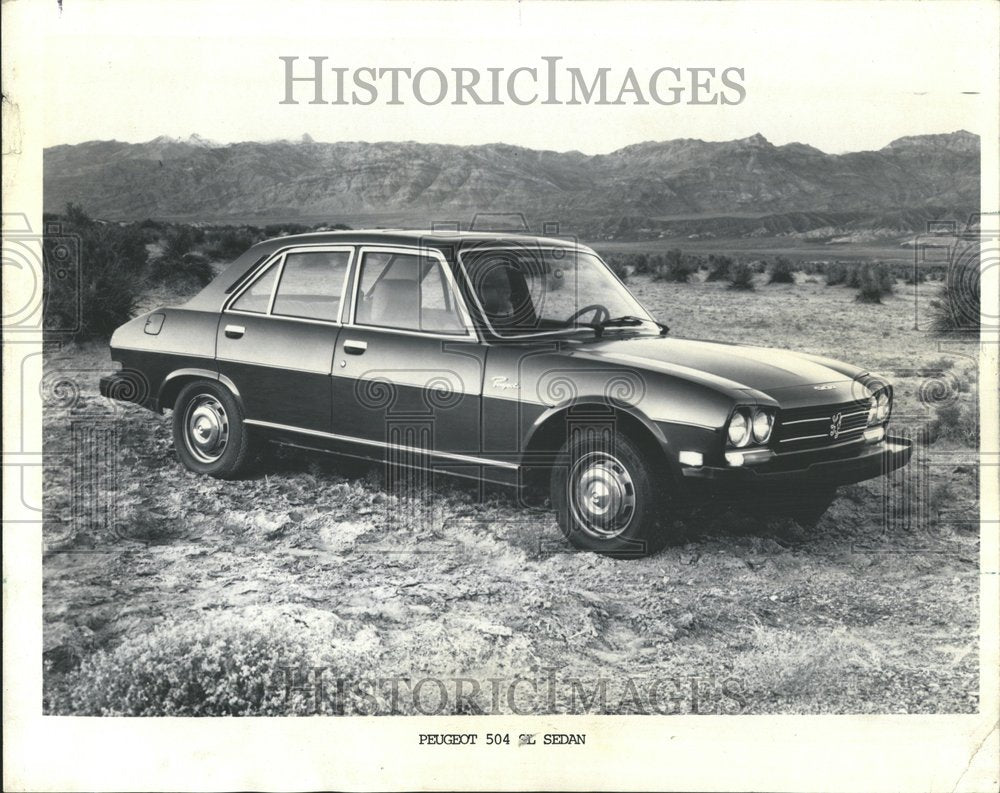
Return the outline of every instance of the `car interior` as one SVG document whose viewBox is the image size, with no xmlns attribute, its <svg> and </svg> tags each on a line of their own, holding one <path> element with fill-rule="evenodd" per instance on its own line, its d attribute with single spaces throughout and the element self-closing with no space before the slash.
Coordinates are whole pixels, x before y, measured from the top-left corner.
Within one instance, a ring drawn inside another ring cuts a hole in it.
<svg viewBox="0 0 1000 793">
<path fill-rule="evenodd" d="M 410 254 L 367 253 L 361 263 L 360 288 L 355 320 L 357 324 L 428 332 L 447 333 L 462 332 L 464 328 L 458 314 L 455 298 L 445 279 L 439 261 Z"/>
</svg>

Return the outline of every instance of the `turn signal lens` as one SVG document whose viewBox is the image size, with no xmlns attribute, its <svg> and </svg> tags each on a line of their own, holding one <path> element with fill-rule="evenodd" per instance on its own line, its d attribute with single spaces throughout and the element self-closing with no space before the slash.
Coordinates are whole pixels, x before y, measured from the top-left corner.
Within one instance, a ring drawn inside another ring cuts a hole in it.
<svg viewBox="0 0 1000 793">
<path fill-rule="evenodd" d="M 728 439 L 731 445 L 738 447 L 743 447 L 748 444 L 751 438 L 751 428 L 749 418 L 746 412 L 738 410 L 734 412 L 730 421 L 728 429 Z"/>
<path fill-rule="evenodd" d="M 759 443 L 766 443 L 769 439 L 773 428 L 774 418 L 772 414 L 763 410 L 759 409 L 754 412 L 752 427 L 752 431 L 754 440 Z"/>
<path fill-rule="evenodd" d="M 877 421 L 877 413 L 878 401 L 874 394 L 870 399 L 867 420 L 868 425 L 874 425 Z"/>
<path fill-rule="evenodd" d="M 876 417 L 876 422 L 879 423 L 885 422 L 889 416 L 891 400 L 889 394 L 886 390 L 881 390 L 877 396 Z"/>
</svg>

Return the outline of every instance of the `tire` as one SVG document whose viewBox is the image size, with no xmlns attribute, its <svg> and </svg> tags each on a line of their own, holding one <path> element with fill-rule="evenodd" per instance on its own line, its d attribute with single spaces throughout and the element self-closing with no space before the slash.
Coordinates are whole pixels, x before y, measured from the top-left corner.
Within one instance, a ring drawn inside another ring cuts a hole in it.
<svg viewBox="0 0 1000 793">
<path fill-rule="evenodd" d="M 222 479 L 236 478 L 248 470 L 254 458 L 251 440 L 245 428 L 242 410 L 230 391 L 216 382 L 199 380 L 185 386 L 176 399 L 173 412 L 173 437 L 176 453 L 183 465 L 192 471 Z"/>
<path fill-rule="evenodd" d="M 656 552 L 666 544 L 667 534 L 663 527 L 671 506 L 669 479 L 665 466 L 652 462 L 628 436 L 609 428 L 576 430 L 560 450 L 551 478 L 551 499 L 561 531 L 569 542 L 579 548 L 619 558 L 638 558 Z"/>
</svg>

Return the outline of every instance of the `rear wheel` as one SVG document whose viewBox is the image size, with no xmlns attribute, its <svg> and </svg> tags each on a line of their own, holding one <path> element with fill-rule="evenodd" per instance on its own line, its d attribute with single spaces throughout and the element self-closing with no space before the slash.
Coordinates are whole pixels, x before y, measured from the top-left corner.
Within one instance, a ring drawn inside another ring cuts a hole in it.
<svg viewBox="0 0 1000 793">
<path fill-rule="evenodd" d="M 173 415 L 173 427 L 174 445 L 179 459 L 190 470 L 224 479 L 237 477 L 248 469 L 253 457 L 250 439 L 244 426 L 242 412 L 234 397 L 225 387 L 210 381 L 196 381 L 185 386 L 176 399 Z"/>
<path fill-rule="evenodd" d="M 659 550 L 666 543 L 666 533 L 663 529 L 670 505 L 666 476 L 662 466 L 651 461 L 628 436 L 611 429 L 599 429 L 592 431 L 577 431 L 561 449 L 551 477 L 551 496 L 560 528 L 567 539 L 577 547 L 620 558 L 641 557 Z"/>
</svg>

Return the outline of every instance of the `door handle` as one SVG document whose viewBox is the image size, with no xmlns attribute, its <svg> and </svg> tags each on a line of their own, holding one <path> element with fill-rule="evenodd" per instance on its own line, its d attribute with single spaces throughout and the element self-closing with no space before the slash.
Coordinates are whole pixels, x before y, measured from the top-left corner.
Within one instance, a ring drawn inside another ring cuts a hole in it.
<svg viewBox="0 0 1000 793">
<path fill-rule="evenodd" d="M 242 338 L 245 332 L 245 327 L 240 325 L 226 325 L 224 331 L 226 337 L 232 339 Z"/>
<path fill-rule="evenodd" d="M 347 354 L 360 355 L 364 353 L 367 349 L 367 342 L 354 340 L 345 340 L 344 345 L 344 350 Z"/>
</svg>

